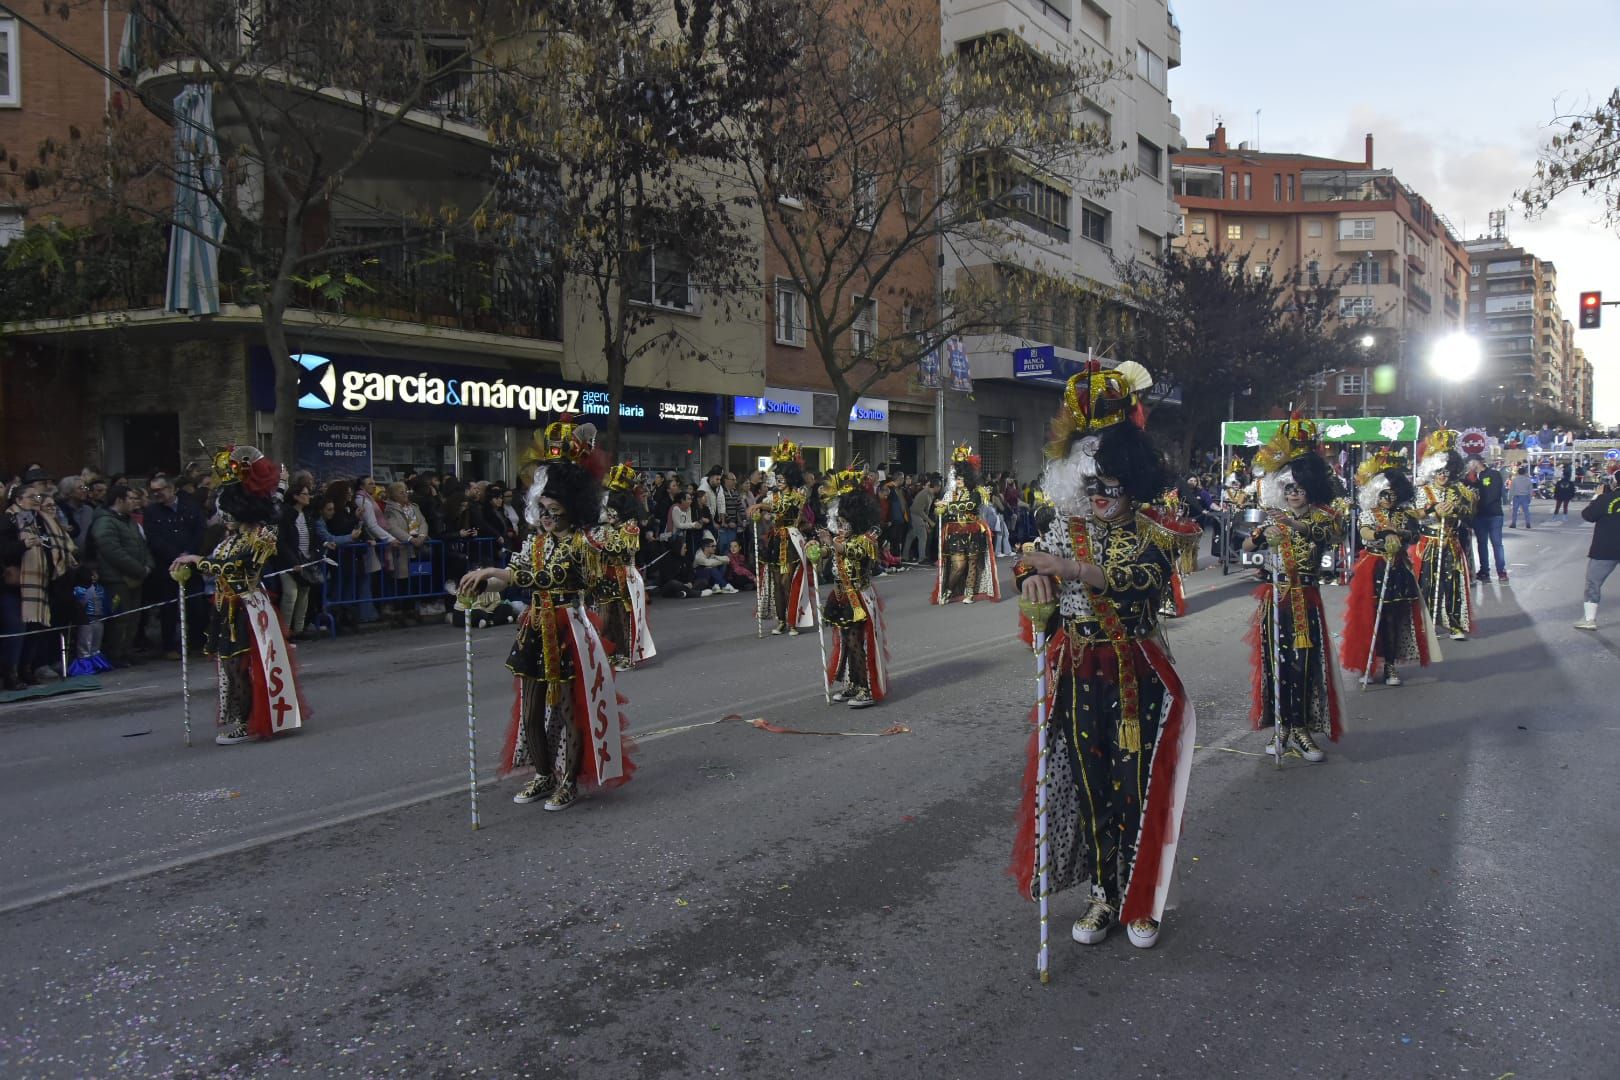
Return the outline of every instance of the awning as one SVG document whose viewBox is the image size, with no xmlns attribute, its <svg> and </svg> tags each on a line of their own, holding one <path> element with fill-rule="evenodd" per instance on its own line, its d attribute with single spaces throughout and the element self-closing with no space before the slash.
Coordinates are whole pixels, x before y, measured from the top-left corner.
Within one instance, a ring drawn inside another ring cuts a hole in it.
<svg viewBox="0 0 1620 1080">
<path fill-rule="evenodd" d="M 226 228 L 217 202 L 222 188 L 222 172 L 212 118 L 212 87 L 204 83 L 185 86 L 174 100 L 174 130 L 176 188 L 174 222 L 171 227 L 165 310 L 199 316 L 219 313 L 218 270 L 219 244 Z"/>
</svg>

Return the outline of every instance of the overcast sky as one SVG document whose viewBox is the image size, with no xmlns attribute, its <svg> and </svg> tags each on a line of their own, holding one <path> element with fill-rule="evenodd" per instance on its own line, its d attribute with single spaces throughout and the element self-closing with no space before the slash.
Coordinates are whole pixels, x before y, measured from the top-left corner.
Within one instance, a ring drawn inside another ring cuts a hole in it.
<svg viewBox="0 0 1620 1080">
<path fill-rule="evenodd" d="M 1510 207 L 1512 192 L 1528 183 L 1552 116 L 1604 100 L 1620 81 L 1620 4 L 1610 0 L 1543 0 L 1531 6 L 1488 0 L 1363 0 L 1341 5 L 1298 4 L 1297 0 L 1171 0 L 1182 34 L 1182 66 L 1170 73 L 1169 91 L 1189 146 L 1201 146 L 1215 116 L 1225 119 L 1230 144 L 1254 140 L 1259 116 L 1259 150 L 1362 159 L 1365 133 L 1375 137 L 1375 167 L 1390 168 L 1449 218 L 1465 240 L 1485 234 L 1490 210 L 1508 208 L 1508 238 L 1557 265 L 1559 301 L 1565 317 L 1575 323 L 1578 292 L 1600 288 L 1608 299 L 1620 300 L 1620 234 L 1599 224 L 1600 206 L 1580 194 L 1565 194 L 1544 218 L 1531 222 Z M 1620 308 L 1607 308 L 1602 329 L 1574 333 L 1595 370 L 1594 417 L 1599 424 L 1620 424 Z"/>
</svg>

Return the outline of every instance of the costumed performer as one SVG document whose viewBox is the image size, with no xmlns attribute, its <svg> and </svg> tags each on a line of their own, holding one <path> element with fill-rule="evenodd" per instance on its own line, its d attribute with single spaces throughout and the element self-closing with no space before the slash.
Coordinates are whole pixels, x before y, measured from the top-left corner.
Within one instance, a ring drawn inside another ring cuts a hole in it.
<svg viewBox="0 0 1620 1080">
<path fill-rule="evenodd" d="M 1416 662 L 1425 667 L 1430 661 L 1425 634 L 1423 603 L 1407 550 L 1421 532 L 1412 505 L 1415 494 L 1404 454 L 1383 448 L 1369 454 L 1357 471 L 1359 513 L 1356 526 L 1363 551 L 1355 566 L 1346 612 L 1340 660 L 1345 670 L 1355 672 L 1363 683 L 1379 678 L 1388 686 L 1402 685 L 1396 664 Z"/>
<path fill-rule="evenodd" d="M 1419 485 L 1414 507 L 1424 534 L 1412 554 L 1422 593 L 1435 622 L 1435 631 L 1447 630 L 1452 640 L 1465 640 L 1472 629 L 1472 602 L 1469 585 L 1472 576 L 1468 553 L 1462 541 L 1462 531 L 1471 516 L 1477 495 L 1461 481 L 1464 463 L 1457 449 L 1460 433 L 1450 429 L 1438 429 L 1427 437 L 1417 469 Z"/>
<path fill-rule="evenodd" d="M 218 675 L 217 745 L 232 745 L 300 729 L 310 714 L 297 685 L 293 655 L 275 605 L 271 603 L 261 581 L 265 567 L 275 553 L 285 470 L 253 446 L 235 446 L 214 455 L 214 474 L 219 510 L 226 524 L 226 534 L 210 555 L 182 554 L 170 566 L 171 576 L 183 583 L 194 569 L 214 582 L 213 604 L 204 637 L 204 652 L 215 657 Z"/>
<path fill-rule="evenodd" d="M 1181 548 L 1199 539 L 1188 526 L 1146 508 L 1170 484 L 1167 465 L 1146 434 L 1139 394 L 1153 383 L 1148 371 L 1131 361 L 1106 372 L 1094 361 L 1067 383 L 1063 407 L 1054 422 L 1043 484 L 1057 513 L 1014 568 L 1021 594 L 1028 602 L 1057 605 L 1047 629 L 1046 782 L 1049 892 L 1085 887 L 1090 902 L 1071 933 L 1079 944 L 1098 945 L 1116 919 L 1126 925 L 1131 944 L 1144 949 L 1156 944 L 1174 863 L 1195 739 L 1195 711 L 1157 631 L 1159 607 Z M 1026 897 L 1040 899 L 1036 821 L 1039 732 L 1029 739 L 1022 808 L 1010 872 Z"/>
<path fill-rule="evenodd" d="M 767 493 L 749 512 L 756 518 L 756 530 L 761 530 L 761 563 L 756 601 L 761 612 L 776 615 L 777 624 L 770 634 L 798 636 L 803 628 L 815 627 L 815 606 L 806 551 L 806 509 L 808 494 L 799 447 L 785 438 L 772 449 L 772 467 L 766 477 Z"/>
<path fill-rule="evenodd" d="M 1261 470 L 1259 502 L 1267 521 L 1243 540 L 1244 552 L 1264 551 L 1267 580 L 1255 593 L 1259 603 L 1249 638 L 1254 672 L 1251 723 L 1275 732 L 1266 752 L 1275 756 L 1293 749 L 1308 761 L 1319 762 L 1326 756 L 1314 736 L 1325 733 L 1334 742 L 1342 735 L 1342 714 L 1334 663 L 1319 587 L 1324 552 L 1342 540 L 1343 523 L 1330 506 L 1336 495 L 1330 468 L 1318 451 L 1316 424 L 1296 416 L 1280 424 L 1272 440 L 1258 451 L 1254 462 Z"/>
<path fill-rule="evenodd" d="M 520 805 L 544 799 L 545 811 L 562 811 L 574 804 L 581 787 L 613 787 L 628 781 L 633 773 L 632 745 L 607 651 L 585 605 L 602 576 L 602 555 L 589 532 L 598 524 L 602 502 L 598 460 L 591 446 L 595 428 L 561 420 L 546 427 L 541 461 L 535 468 L 527 499 L 527 518 L 536 529 L 505 569 L 486 568 L 471 571 L 460 580 L 459 593 L 475 596 L 488 580 L 531 592 L 506 664 L 516 677 L 517 696 L 501 755 L 501 777 L 525 766 L 533 766 L 537 773 L 512 799 Z"/>
<path fill-rule="evenodd" d="M 874 497 L 862 487 L 862 469 L 858 466 L 829 474 L 821 490 L 832 528 L 818 528 L 815 540 L 808 545 L 808 557 L 817 565 L 824 558 L 830 559 L 832 587 L 822 611 L 826 621 L 839 629 L 828 666 L 829 683 L 843 683 L 831 693 L 831 700 L 859 709 L 875 705 L 887 697 L 887 645 L 882 603 L 873 585 L 873 573 L 881 561 L 877 545 L 880 513 Z"/>
<path fill-rule="evenodd" d="M 600 583 L 593 594 L 594 606 L 601 620 L 601 635 L 611 651 L 610 662 L 616 671 L 626 670 L 657 654 L 648 624 L 645 581 L 635 562 L 640 545 L 639 509 L 632 493 L 636 480 L 633 465 L 622 463 L 608 469 L 604 486 L 606 493 L 601 522 L 593 532 L 593 538 L 602 555 L 603 571 Z"/>
<path fill-rule="evenodd" d="M 944 492 L 934 505 L 934 512 L 939 516 L 941 556 L 938 561 L 933 602 L 942 605 L 948 603 L 953 595 L 960 595 L 964 604 L 972 604 L 977 597 L 1000 601 L 999 569 L 995 559 L 995 542 L 990 526 L 980 517 L 980 507 L 990 501 L 990 492 L 980 484 L 981 459 L 965 443 L 956 447 L 952 455 L 951 477 Z"/>
<path fill-rule="evenodd" d="M 1161 600 L 1160 615 L 1165 618 L 1183 618 L 1187 612 L 1183 574 L 1197 569 L 1197 548 L 1193 546 L 1190 557 L 1179 551 L 1174 564 L 1169 587 Z M 1155 502 L 1155 510 L 1164 517 L 1177 521 L 1189 521 L 1184 514 L 1184 504 L 1177 489 L 1172 487 Z"/>
</svg>

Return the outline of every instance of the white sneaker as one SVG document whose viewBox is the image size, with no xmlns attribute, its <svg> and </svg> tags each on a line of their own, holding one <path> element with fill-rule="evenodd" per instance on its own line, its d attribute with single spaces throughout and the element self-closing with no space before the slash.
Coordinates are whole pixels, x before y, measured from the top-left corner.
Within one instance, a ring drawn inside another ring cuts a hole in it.
<svg viewBox="0 0 1620 1080">
<path fill-rule="evenodd" d="M 252 736 L 247 733 L 246 725 L 242 724 L 216 735 L 215 741 L 217 745 L 226 746 L 239 744 L 245 742 L 252 741 Z"/>
<path fill-rule="evenodd" d="M 1108 905 L 1098 901 L 1093 901 L 1082 918 L 1074 923 L 1071 936 L 1078 943 L 1085 945 L 1099 945 L 1106 937 L 1112 921 L 1112 910 Z"/>
<path fill-rule="evenodd" d="M 728 583 L 723 587 L 721 591 L 727 594 L 736 594 L 739 590 Z"/>
<path fill-rule="evenodd" d="M 709 597 L 714 594 L 714 590 L 711 588 L 706 588 L 700 592 L 700 597 Z"/>
<path fill-rule="evenodd" d="M 1270 756 L 1275 757 L 1281 752 L 1280 741 L 1276 736 L 1274 736 L 1268 743 L 1265 749 L 1265 753 Z"/>
<path fill-rule="evenodd" d="M 1159 935 L 1160 925 L 1152 919 L 1139 919 L 1127 924 L 1127 932 L 1130 943 L 1138 949 L 1151 949 L 1156 943 Z"/>
<path fill-rule="evenodd" d="M 1585 630 L 1594 631 L 1598 629 L 1595 620 L 1583 618 L 1573 624 L 1574 628 Z"/>
<path fill-rule="evenodd" d="M 1451 640 L 1458 641 L 1467 640 L 1467 633 L 1459 629 L 1453 629 L 1450 633 Z"/>
</svg>

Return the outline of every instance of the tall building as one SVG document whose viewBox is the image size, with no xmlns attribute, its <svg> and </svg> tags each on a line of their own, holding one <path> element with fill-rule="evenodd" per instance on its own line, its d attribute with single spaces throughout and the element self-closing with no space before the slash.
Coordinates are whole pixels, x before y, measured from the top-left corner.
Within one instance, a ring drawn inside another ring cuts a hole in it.
<svg viewBox="0 0 1620 1080">
<path fill-rule="evenodd" d="M 1482 341 L 1487 364 L 1479 379 L 1488 399 L 1509 416 L 1519 413 L 1527 421 L 1534 410 L 1547 410 L 1589 420 L 1591 403 L 1586 373 L 1590 365 L 1573 345 L 1573 330 L 1562 314 L 1556 297 L 1557 271 L 1554 265 L 1499 235 L 1469 241 L 1466 246 L 1470 262 L 1468 327 Z"/>
<path fill-rule="evenodd" d="M 1112 81 L 1098 99 L 1076 103 L 1081 120 L 1105 126 L 1122 150 L 1102 166 L 1129 169 L 1129 180 L 1109 194 L 1090 199 L 1035 176 L 1042 197 L 1023 229 L 1023 249 L 998 260 L 953 244 L 942 253 L 946 285 L 962 274 L 995 274 L 998 281 L 1037 271 L 1089 289 L 1097 301 L 1023 320 L 1003 333 L 965 339 L 975 387 L 971 400 L 947 393 L 945 426 L 948 442 L 967 441 L 980 451 L 987 469 L 1012 469 L 1025 478 L 1040 471 L 1046 427 L 1058 406 L 1062 381 L 1045 361 L 1083 360 L 1089 347 L 1100 352 L 1115 346 L 1119 336 L 1104 329 L 1130 317 L 1111 297 L 1119 279 L 1111 261 L 1153 257 L 1162 250 L 1175 225 L 1175 210 L 1169 187 L 1169 163 L 1184 145 L 1168 93 L 1168 73 L 1181 64 L 1181 31 L 1165 0 L 942 0 L 942 47 L 951 53 L 989 35 L 1007 35 L 1046 55 L 1089 53 L 1125 64 L 1135 77 Z"/>
<path fill-rule="evenodd" d="M 433 468 L 510 481 L 534 429 L 564 410 L 603 423 L 610 410 L 600 329 L 577 283 L 519 271 L 505 250 L 470 238 L 400 243 L 405 223 L 452 205 L 470 217 L 489 193 L 496 167 L 478 110 L 489 94 L 487 69 L 453 62 L 467 39 L 448 31 L 431 42 L 432 86 L 307 219 L 302 241 L 310 251 L 351 250 L 301 271 L 309 283 L 294 288 L 285 328 L 300 383 L 297 447 L 270 446 L 275 377 L 254 281 L 233 264 L 228 241 L 202 307 L 170 287 L 170 251 L 189 234 L 152 225 L 133 226 L 125 243 L 86 243 L 85 266 L 57 296 L 0 288 L 0 457 L 67 471 L 88 463 L 110 473 L 170 469 L 205 455 L 201 449 L 253 438 L 282 459 L 310 464 L 320 476 Z M 655 350 L 628 367 L 628 388 L 617 404 L 623 431 L 619 448 L 643 467 L 685 469 L 720 456 L 725 396 L 764 388 L 763 320 L 728 318 L 676 260 L 660 261 L 655 250 L 628 289 L 652 319 L 639 341 L 681 340 L 695 348 Z M 122 66 L 131 85 L 180 111 L 183 96 L 206 84 L 179 43 L 83 8 L 39 33 L 0 13 L 0 144 L 25 163 L 41 140 L 99 131 L 107 108 L 138 108 L 108 70 Z M 303 89 L 311 136 L 341 161 L 351 138 L 367 125 L 359 110 L 381 104 L 337 88 Z M 195 94 L 185 123 L 230 145 L 252 145 L 229 93 Z M 261 39 L 233 21 L 209 41 L 221 56 L 251 55 Z M 250 161 L 240 189 L 272 228 L 281 213 Z M 0 242 L 15 236 L 40 213 L 0 206 Z M 336 292 L 313 279 L 350 273 L 362 283 Z M 154 193 L 155 208 L 166 216 L 173 192 Z"/>
<path fill-rule="evenodd" d="M 1230 147 L 1224 125 L 1218 125 L 1202 146 L 1179 153 L 1170 169 L 1174 193 L 1184 217 L 1184 236 L 1177 242 L 1194 254 L 1217 252 L 1248 256 L 1247 272 L 1310 285 L 1335 280 L 1343 283 L 1338 302 L 1339 317 L 1366 324 L 1371 339 L 1367 367 L 1324 374 L 1315 400 L 1322 415 L 1381 414 L 1412 407 L 1426 397 L 1424 358 L 1435 338 L 1463 327 L 1462 287 L 1468 259 L 1453 229 L 1423 196 L 1399 180 L 1392 169 L 1375 167 L 1373 135 L 1366 136 L 1364 160 L 1354 161 L 1285 152 L 1260 152 L 1243 143 Z M 1370 370 L 1388 364 L 1398 373 L 1392 385 L 1373 386 Z"/>
</svg>

